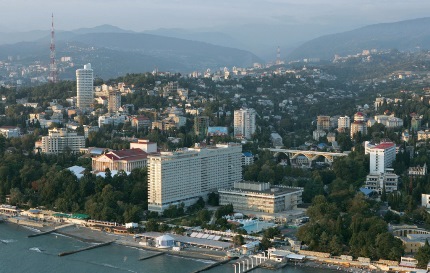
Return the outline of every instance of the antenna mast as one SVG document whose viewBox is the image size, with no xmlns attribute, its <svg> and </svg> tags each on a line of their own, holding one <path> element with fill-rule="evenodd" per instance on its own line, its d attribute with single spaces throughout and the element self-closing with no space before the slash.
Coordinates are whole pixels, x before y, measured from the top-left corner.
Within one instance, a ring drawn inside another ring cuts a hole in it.
<svg viewBox="0 0 430 273">
<path fill-rule="evenodd" d="M 57 69 L 55 57 L 56 57 L 55 48 L 55 36 L 54 21 L 53 12 L 52 14 L 51 33 L 50 55 L 50 81 L 54 83 L 58 82 L 57 81 Z"/>
</svg>

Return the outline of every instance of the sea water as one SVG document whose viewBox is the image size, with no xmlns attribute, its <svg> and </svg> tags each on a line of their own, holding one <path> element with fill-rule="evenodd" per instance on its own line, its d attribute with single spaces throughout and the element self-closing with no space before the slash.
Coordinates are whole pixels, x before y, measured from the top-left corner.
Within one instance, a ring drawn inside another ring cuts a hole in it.
<svg viewBox="0 0 430 273">
<path fill-rule="evenodd" d="M 131 247 L 120 246 L 115 244 L 74 254 L 69 256 L 59 257 L 58 254 L 62 252 L 80 249 L 92 245 L 88 243 L 54 233 L 31 238 L 26 238 L 30 234 L 34 234 L 32 230 L 8 223 L 0 223 L 0 273 L 88 273 L 134 272 L 153 273 L 189 273 L 207 266 L 214 261 L 195 259 L 164 255 L 141 261 L 139 258 L 151 255 L 153 252 Z M 258 273 L 278 272 L 299 273 L 315 273 L 316 269 L 300 267 L 287 267 L 279 271 L 273 271 L 258 269 L 251 272 Z M 212 273 L 234 273 L 234 268 L 232 264 L 226 264 L 205 272 Z M 317 269 L 317 273 L 331 272 L 323 269 Z"/>
</svg>

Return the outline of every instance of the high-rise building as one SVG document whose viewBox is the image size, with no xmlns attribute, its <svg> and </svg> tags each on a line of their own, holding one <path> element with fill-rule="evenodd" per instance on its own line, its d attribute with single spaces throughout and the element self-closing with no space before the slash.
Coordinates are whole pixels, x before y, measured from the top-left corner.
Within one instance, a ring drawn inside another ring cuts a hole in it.
<svg viewBox="0 0 430 273">
<path fill-rule="evenodd" d="M 68 132 L 68 130 L 64 128 L 53 128 L 48 131 L 49 135 L 42 137 L 42 141 L 41 152 L 51 154 L 57 154 L 65 152 L 68 150 L 75 153 L 79 152 L 80 148 L 85 148 L 85 136 L 78 136 L 76 132 Z"/>
<path fill-rule="evenodd" d="M 234 135 L 241 138 L 250 139 L 253 133 L 254 135 L 256 128 L 256 113 L 254 109 L 250 108 L 249 109 L 245 109 L 235 110 L 234 113 Z"/>
<path fill-rule="evenodd" d="M 182 203 L 186 206 L 192 205 L 197 201 L 199 197 L 203 197 L 212 191 L 222 188 L 229 188 L 233 186 L 235 182 L 240 181 L 242 176 L 241 158 L 242 154 L 242 145 L 235 143 L 219 144 L 209 147 L 201 147 L 197 144 L 195 148 L 186 148 L 172 152 L 164 152 L 158 155 L 148 155 L 148 210 L 161 213 L 171 205 L 178 205 Z"/>
<path fill-rule="evenodd" d="M 209 117 L 207 116 L 196 116 L 194 120 L 194 130 L 196 135 L 200 137 L 206 137 L 208 132 L 209 122 Z"/>
<path fill-rule="evenodd" d="M 94 91 L 93 84 L 94 78 L 90 63 L 84 65 L 83 69 L 76 69 L 77 89 L 77 107 L 83 109 L 90 108 L 93 103 L 94 97 Z"/>
<path fill-rule="evenodd" d="M 351 125 L 350 118 L 349 116 L 345 116 L 343 117 L 339 117 L 338 122 L 338 131 L 344 131 L 349 129 Z"/>
<path fill-rule="evenodd" d="M 368 149 L 370 156 L 370 174 L 377 174 L 384 173 L 386 168 L 391 166 L 396 156 L 396 145 L 391 142 L 385 142 Z"/>
<path fill-rule="evenodd" d="M 317 130 L 329 130 L 330 128 L 330 116 L 317 116 Z"/>
<path fill-rule="evenodd" d="M 118 90 L 111 90 L 110 92 L 109 90 L 108 103 L 108 112 L 111 113 L 116 113 L 119 109 L 121 106 L 121 92 Z"/>
</svg>

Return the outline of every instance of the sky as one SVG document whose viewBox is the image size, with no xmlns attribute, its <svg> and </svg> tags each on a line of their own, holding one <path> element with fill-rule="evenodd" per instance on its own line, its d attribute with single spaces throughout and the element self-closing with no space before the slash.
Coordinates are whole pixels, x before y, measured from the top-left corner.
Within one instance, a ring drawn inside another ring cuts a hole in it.
<svg viewBox="0 0 430 273">
<path fill-rule="evenodd" d="M 223 27 L 258 24 L 263 25 L 282 25 L 289 26 L 312 25 L 324 26 L 328 29 L 333 28 L 333 30 L 353 28 L 375 23 L 390 22 L 416 18 L 426 17 L 430 8 L 430 1 L 426 0 L 280 0 L 218 0 L 214 1 L 200 0 L 12 0 L 0 0 L 0 32 L 26 31 L 38 29 L 43 30 L 50 28 L 50 15 L 54 13 L 56 30 L 71 30 L 86 27 L 92 27 L 104 24 L 114 25 L 128 30 L 141 31 L 162 28 L 215 29 Z"/>
</svg>

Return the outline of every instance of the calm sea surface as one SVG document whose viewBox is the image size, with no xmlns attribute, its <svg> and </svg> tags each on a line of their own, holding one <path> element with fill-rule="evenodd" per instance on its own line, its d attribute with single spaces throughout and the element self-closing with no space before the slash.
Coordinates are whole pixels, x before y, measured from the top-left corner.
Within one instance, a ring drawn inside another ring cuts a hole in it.
<svg viewBox="0 0 430 273">
<path fill-rule="evenodd" d="M 142 261 L 138 259 L 153 254 L 154 252 L 116 245 L 112 245 L 59 258 L 59 253 L 85 247 L 91 245 L 74 239 L 54 234 L 30 238 L 26 236 L 35 232 L 9 223 L 0 223 L 0 273 L 18 273 L 22 272 L 29 273 L 74 273 L 101 272 L 105 273 L 115 272 L 176 273 L 187 273 L 205 267 L 213 261 L 184 258 L 164 255 Z M 258 273 L 278 272 L 299 273 L 312 273 L 319 272 L 323 273 L 334 272 L 329 270 L 306 268 L 287 267 L 280 271 L 274 271 L 258 269 L 251 272 Z M 234 267 L 230 264 L 217 267 L 205 272 L 212 273 L 234 273 Z"/>
</svg>

